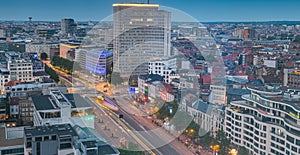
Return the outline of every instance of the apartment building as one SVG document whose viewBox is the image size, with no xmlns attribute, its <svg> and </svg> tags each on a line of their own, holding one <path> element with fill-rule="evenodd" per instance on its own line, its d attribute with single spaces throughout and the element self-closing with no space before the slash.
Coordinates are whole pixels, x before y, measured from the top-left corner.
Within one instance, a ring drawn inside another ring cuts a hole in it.
<svg viewBox="0 0 300 155">
<path fill-rule="evenodd" d="M 31 60 L 29 59 L 22 58 L 20 53 L 11 51 L 10 52 L 6 52 L 5 55 L 7 59 L 7 69 L 9 70 L 10 74 L 10 80 L 19 80 L 23 82 L 29 82 L 33 80 L 33 66 Z"/>
<path fill-rule="evenodd" d="M 225 118 L 225 129 L 226 135 L 230 138 L 232 143 L 239 146 L 243 146 L 249 150 L 251 154 L 258 155 L 296 155 L 300 153 L 300 103 L 299 105 L 300 97 L 300 90 L 290 90 L 282 91 L 270 86 L 261 86 L 259 87 L 250 87 L 246 88 L 252 93 L 242 96 L 242 101 L 232 101 L 228 107 L 226 107 Z"/>
<path fill-rule="evenodd" d="M 148 64 L 148 73 L 151 74 L 156 74 L 164 77 L 164 81 L 165 83 L 169 83 L 171 82 L 170 78 L 169 78 L 171 74 L 175 74 L 175 72 L 177 68 L 177 63 L 176 58 L 172 57 L 164 57 L 166 58 L 162 58 L 155 60 L 151 60 Z"/>
<path fill-rule="evenodd" d="M 78 138 L 77 134 L 70 124 L 59 124 L 61 125 L 48 126 L 28 127 L 24 128 L 24 154 L 27 155 L 35 155 L 52 154 L 56 154 L 60 155 L 65 154 L 70 154 L 75 152 L 74 143 L 77 138 Z"/>
</svg>

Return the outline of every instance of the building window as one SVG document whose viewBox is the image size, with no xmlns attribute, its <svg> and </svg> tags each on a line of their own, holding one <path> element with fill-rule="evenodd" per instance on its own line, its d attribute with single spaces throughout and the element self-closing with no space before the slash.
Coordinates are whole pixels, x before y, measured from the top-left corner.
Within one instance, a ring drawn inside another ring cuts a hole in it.
<svg viewBox="0 0 300 155">
<path fill-rule="evenodd" d="M 292 151 L 297 153 L 297 148 L 293 146 L 292 147 Z"/>
<path fill-rule="evenodd" d="M 292 143 L 294 143 L 294 138 L 289 136 L 288 134 L 287 136 L 287 140 Z"/>
<path fill-rule="evenodd" d="M 40 142 L 37 142 L 36 147 L 37 147 L 36 150 L 36 154 L 39 155 L 41 154 Z"/>
</svg>

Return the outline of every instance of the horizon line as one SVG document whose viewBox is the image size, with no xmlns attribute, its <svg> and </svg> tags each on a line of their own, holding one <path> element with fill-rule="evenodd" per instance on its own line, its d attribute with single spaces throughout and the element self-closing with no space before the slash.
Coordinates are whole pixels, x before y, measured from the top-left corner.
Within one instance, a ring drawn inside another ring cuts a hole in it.
<svg viewBox="0 0 300 155">
<path fill-rule="evenodd" d="M 195 23 L 214 23 L 218 22 L 225 23 L 232 23 L 249 22 L 300 22 L 300 20 L 243 20 L 239 21 L 227 20 L 229 21 L 223 20 L 225 21 L 220 20 L 217 20 L 213 21 L 195 21 L 197 22 L 189 21 L 170 21 L 173 22 L 178 22 Z M 75 22 L 112 22 L 113 20 L 98 21 L 96 20 L 75 20 Z M 0 22 L 30 22 L 27 20 L 0 20 Z M 33 20 L 35 21 L 30 21 L 33 22 L 62 22 L 59 20 Z"/>
</svg>

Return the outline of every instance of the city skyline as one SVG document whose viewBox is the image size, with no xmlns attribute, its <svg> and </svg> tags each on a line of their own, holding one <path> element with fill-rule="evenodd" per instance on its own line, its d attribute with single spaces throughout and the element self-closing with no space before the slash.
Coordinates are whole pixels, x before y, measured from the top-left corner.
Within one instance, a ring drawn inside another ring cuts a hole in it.
<svg viewBox="0 0 300 155">
<path fill-rule="evenodd" d="M 71 154 L 78 155 L 215 155 L 300 155 L 300 17 L 298 18 L 300 2 L 293 0 L 264 0 L 209 0 L 203 1 L 189 0 L 188 3 L 181 0 L 65 0 L 22 1 L 10 0 L 0 4 L 0 94 L 0 154 L 29 155 Z M 1 18 L 9 20 L 4 22 Z"/>
<path fill-rule="evenodd" d="M 151 3 L 161 4 L 160 5 L 180 10 L 193 17 L 200 22 L 215 22 L 224 21 L 232 22 L 255 21 L 300 21 L 300 17 L 294 15 L 300 14 L 300 10 L 296 8 L 300 2 L 295 0 L 289 0 L 285 1 L 281 0 L 271 1 L 272 0 L 260 1 L 256 0 L 252 1 L 247 0 L 245 1 L 231 0 L 227 1 L 223 0 L 201 1 L 192 0 L 188 3 L 184 2 L 181 0 L 152 0 Z M 77 21 L 100 21 L 113 13 L 112 6 L 113 3 L 128 3 L 133 2 L 128 0 L 115 0 L 107 1 L 109 0 L 96 1 L 98 0 L 84 1 L 78 0 L 72 1 L 68 0 L 60 1 L 57 0 L 40 2 L 36 0 L 22 1 L 11 0 L 2 2 L 0 9 L 0 14 L 6 15 L 1 17 L 0 20 L 9 21 L 13 20 L 16 21 L 27 21 L 29 16 L 33 17 L 33 21 L 58 21 L 63 18 L 73 18 Z M 142 3 L 147 3 L 147 0 L 135 0 L 134 2 Z M 184 19 L 184 17 L 179 17 L 175 20 L 180 21 Z"/>
</svg>

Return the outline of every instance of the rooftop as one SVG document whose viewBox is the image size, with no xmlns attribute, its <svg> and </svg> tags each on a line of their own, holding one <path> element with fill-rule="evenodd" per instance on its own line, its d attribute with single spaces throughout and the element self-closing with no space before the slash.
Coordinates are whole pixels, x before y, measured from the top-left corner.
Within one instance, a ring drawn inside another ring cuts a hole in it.
<svg viewBox="0 0 300 155">
<path fill-rule="evenodd" d="M 238 88 L 230 88 L 227 90 L 227 94 L 230 95 L 239 95 L 250 94 L 250 91 L 246 89 Z"/>
<path fill-rule="evenodd" d="M 0 147 L 6 147 L 18 145 L 23 145 L 24 141 L 23 138 L 9 139 L 6 138 L 7 134 L 4 127 L 0 128 Z"/>
<path fill-rule="evenodd" d="M 111 146 L 93 129 L 86 127 L 83 128 L 76 125 L 75 124 L 74 129 L 77 133 L 79 137 L 79 141 L 77 141 L 81 143 L 87 148 L 93 148 L 97 147 L 99 152 L 98 153 L 99 155 L 106 154 L 119 154 L 119 152 L 117 149 L 112 146 Z"/>
<path fill-rule="evenodd" d="M 40 72 L 33 72 L 33 76 L 49 76 L 46 72 L 42 71 L 38 71 Z"/>
<path fill-rule="evenodd" d="M 59 106 L 55 101 L 52 95 L 39 95 L 37 96 L 32 96 L 32 100 L 35 107 L 37 111 L 46 110 L 50 110 L 59 109 Z M 63 94 L 63 96 L 55 95 L 58 96 L 58 100 L 64 103 L 69 103 L 71 104 L 71 108 L 89 108 L 91 107 L 87 100 L 86 100 L 78 94 Z"/>
<path fill-rule="evenodd" d="M 46 135 L 66 135 L 77 136 L 77 134 L 70 124 L 58 124 L 60 125 L 44 126 L 39 126 L 29 127 L 25 127 L 24 130 L 25 135 L 24 136 L 28 137 L 32 137 Z"/>
<path fill-rule="evenodd" d="M 260 97 L 268 100 L 275 101 L 291 105 L 293 107 L 298 110 L 300 110 L 300 90 L 290 89 L 289 89 L 285 91 L 273 90 L 273 88 L 270 92 L 269 89 L 264 87 L 248 87 L 248 89 L 251 88 L 250 90 L 255 92 L 259 94 Z M 247 98 L 251 97 L 248 95 L 243 96 Z M 257 89 L 254 89 L 255 88 Z"/>
<path fill-rule="evenodd" d="M 248 86 L 247 88 L 248 90 L 262 93 L 269 94 L 280 94 L 283 92 L 278 89 L 270 85 L 266 85 L 264 86 Z"/>
<path fill-rule="evenodd" d="M 65 94 L 64 96 L 68 99 L 72 106 L 72 108 L 78 108 L 91 107 L 91 106 L 88 102 L 88 101 L 83 98 L 83 97 L 78 94 Z"/>
<path fill-rule="evenodd" d="M 53 103 L 55 101 L 50 101 L 51 99 L 50 100 L 50 95 L 40 95 L 36 96 L 33 96 L 31 97 L 34 105 L 36 109 L 36 110 L 40 111 L 41 110 L 52 110 L 57 109 Z"/>
<path fill-rule="evenodd" d="M 163 81 L 164 77 L 161 76 L 156 74 L 148 74 L 146 75 L 140 75 L 139 78 L 143 80 L 146 80 L 146 82 L 161 81 Z"/>
</svg>

